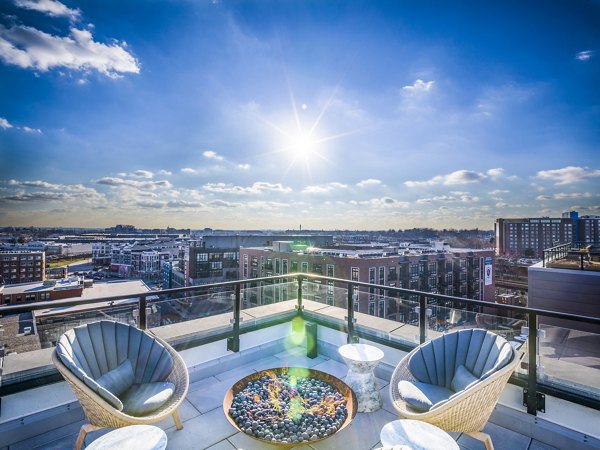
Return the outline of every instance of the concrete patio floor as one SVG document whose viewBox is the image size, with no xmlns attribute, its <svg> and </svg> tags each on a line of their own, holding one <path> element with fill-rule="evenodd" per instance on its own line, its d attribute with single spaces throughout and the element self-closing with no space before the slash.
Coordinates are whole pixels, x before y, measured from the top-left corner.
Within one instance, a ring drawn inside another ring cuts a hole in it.
<svg viewBox="0 0 600 450">
<path fill-rule="evenodd" d="M 171 417 L 157 424 L 166 431 L 168 438 L 168 449 L 177 450 L 195 449 L 225 450 L 238 449 L 250 450 L 257 449 L 274 449 L 279 447 L 263 444 L 237 431 L 225 418 L 222 408 L 222 403 L 225 393 L 235 381 L 252 372 L 274 367 L 289 366 L 301 366 L 313 368 L 326 372 L 343 379 L 348 369 L 344 364 L 321 355 L 314 359 L 304 356 L 301 348 L 294 349 L 259 359 L 252 363 L 202 379 L 190 384 L 189 392 L 180 410 L 180 414 L 185 427 L 181 430 L 176 430 Z M 383 408 L 373 413 L 359 413 L 348 427 L 330 438 L 314 444 L 292 447 L 299 450 L 367 450 L 381 446 L 378 435 L 385 424 L 398 418 L 390 402 L 387 381 L 378 379 L 380 391 L 383 401 Z M 11 445 L 9 450 L 34 449 L 52 449 L 61 450 L 72 449 L 80 427 L 84 422 L 78 422 Z M 496 450 L 551 450 L 557 447 L 552 447 L 511 430 L 489 422 L 484 430 L 491 435 Z M 470 450 L 485 450 L 484 444 L 460 433 L 452 433 L 452 437 L 457 441 L 461 449 Z M 102 430 L 88 435 L 86 442 L 88 444 L 106 431 Z"/>
</svg>

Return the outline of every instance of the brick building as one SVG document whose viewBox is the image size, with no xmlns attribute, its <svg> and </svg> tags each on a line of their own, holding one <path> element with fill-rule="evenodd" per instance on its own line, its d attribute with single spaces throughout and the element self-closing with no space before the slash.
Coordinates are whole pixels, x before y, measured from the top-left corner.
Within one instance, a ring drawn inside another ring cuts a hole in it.
<svg viewBox="0 0 600 450">
<path fill-rule="evenodd" d="M 494 250 L 470 250 L 454 249 L 450 251 L 426 252 L 419 254 L 400 255 L 396 250 L 375 249 L 371 250 L 346 250 L 309 248 L 302 252 L 292 251 L 283 243 L 275 243 L 273 247 L 251 248 L 240 248 L 240 271 L 242 280 L 298 272 L 310 273 L 379 285 L 383 288 L 361 289 L 356 295 L 355 309 L 361 312 L 389 318 L 398 312 L 393 310 L 389 297 L 395 296 L 385 290 L 385 286 L 403 288 L 493 302 L 495 291 L 493 276 Z M 283 284 L 279 288 L 276 283 L 274 288 L 252 291 L 252 298 L 244 300 L 250 304 L 264 304 L 286 299 L 288 286 Z M 312 291 L 312 299 L 332 305 L 344 304 L 345 289 L 335 289 L 333 282 L 327 282 L 325 287 Z M 410 295 L 405 299 L 418 301 L 418 295 Z M 306 294 L 311 297 L 311 289 L 307 287 Z"/>
<path fill-rule="evenodd" d="M 0 253 L 0 284 L 14 284 L 27 282 L 42 281 L 45 279 L 45 253 L 41 251 L 4 251 Z"/>
</svg>

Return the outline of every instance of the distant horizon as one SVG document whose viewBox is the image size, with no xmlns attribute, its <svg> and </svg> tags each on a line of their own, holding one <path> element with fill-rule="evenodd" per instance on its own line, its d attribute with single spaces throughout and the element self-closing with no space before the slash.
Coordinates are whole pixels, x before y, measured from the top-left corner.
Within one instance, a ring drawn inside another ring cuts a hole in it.
<svg viewBox="0 0 600 450">
<path fill-rule="evenodd" d="M 105 228 L 115 221 L 153 228 L 286 229 L 301 222 L 306 229 L 468 229 L 493 227 L 495 218 L 560 217 L 563 211 L 577 210 L 582 215 L 600 215 L 600 3 L 583 0 L 544 3 L 508 1 L 446 3 L 436 0 L 409 3 L 354 0 L 343 2 L 252 0 L 178 2 L 39 0 L 6 0 L 0 22 L 0 221 L 10 226 L 62 226 L 74 223 L 73 228 Z"/>
</svg>

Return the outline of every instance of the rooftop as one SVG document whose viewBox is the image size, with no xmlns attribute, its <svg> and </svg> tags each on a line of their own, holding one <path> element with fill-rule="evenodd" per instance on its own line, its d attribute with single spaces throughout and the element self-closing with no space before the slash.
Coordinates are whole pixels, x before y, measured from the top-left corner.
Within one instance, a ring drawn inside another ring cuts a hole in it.
<svg viewBox="0 0 600 450">
<path fill-rule="evenodd" d="M 168 341 L 179 351 L 187 365 L 190 377 L 190 390 L 180 412 L 185 427 L 178 432 L 170 418 L 158 424 L 167 431 L 171 449 L 255 449 L 270 448 L 238 432 L 226 420 L 222 407 L 225 392 L 235 381 L 252 372 L 272 367 L 301 366 L 318 369 L 343 379 L 348 371 L 336 350 L 353 337 L 380 348 L 385 354 L 377 369 L 378 387 L 384 401 L 383 409 L 372 413 L 359 413 L 350 426 L 326 440 L 297 449 L 370 449 L 379 446 L 379 432 L 385 424 L 398 418 L 389 400 L 388 384 L 393 369 L 407 352 L 421 341 L 435 337 L 447 330 L 482 326 L 503 334 L 528 355 L 505 389 L 485 429 L 492 437 L 496 450 L 600 449 L 600 420 L 597 339 L 600 335 L 555 327 L 544 327 L 543 332 L 521 328 L 525 321 L 439 306 L 424 302 L 451 298 L 434 294 L 421 293 L 420 302 L 411 302 L 399 297 L 384 296 L 390 307 L 406 305 L 406 316 L 377 317 L 354 310 L 347 290 L 336 281 L 334 305 L 319 301 L 319 290 L 330 288 L 321 282 L 328 277 L 298 275 L 301 285 L 274 277 L 256 280 L 253 288 L 246 282 L 237 297 L 234 289 L 240 282 L 165 291 L 141 292 L 135 297 L 151 306 L 148 312 L 149 331 Z M 15 373 L 20 359 L 28 359 L 28 364 L 37 364 L 35 381 L 19 385 L 3 384 L 0 388 L 3 397 L 0 412 L 0 449 L 71 448 L 84 418 L 77 400 L 64 381 L 54 382 L 49 356 L 51 348 L 4 357 L 5 372 Z M 312 359 L 306 356 L 306 336 L 297 334 L 299 317 L 317 324 L 318 357 Z M 50 334 L 78 325 L 85 317 L 69 311 L 60 324 L 46 323 L 33 331 L 42 334 Z M 545 403 L 534 408 L 524 406 L 524 386 L 545 396 Z M 483 444 L 457 432 L 452 435 L 462 449 L 483 450 Z M 509 306 L 497 306 L 502 310 L 542 315 L 541 311 Z M 205 303 L 213 305 L 200 315 L 186 315 L 194 306 Z M 285 293 L 277 303 L 269 300 L 275 287 Z M 171 314 L 168 321 L 151 318 L 168 310 Z M 97 317 L 112 317 L 111 308 L 105 307 Z M 535 362 L 533 385 L 529 371 L 531 356 Z M 17 309 L 5 306 L 0 313 L 6 314 Z M 417 292 L 388 287 L 398 293 Z M 413 315 L 415 307 L 427 313 Z M 239 302 L 239 316 L 234 307 Z M 484 302 L 469 301 L 475 306 Z"/>
</svg>

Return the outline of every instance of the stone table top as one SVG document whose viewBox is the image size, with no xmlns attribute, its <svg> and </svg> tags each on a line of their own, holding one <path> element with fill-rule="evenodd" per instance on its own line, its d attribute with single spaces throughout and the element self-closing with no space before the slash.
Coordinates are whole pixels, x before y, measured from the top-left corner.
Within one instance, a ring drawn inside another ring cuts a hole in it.
<svg viewBox="0 0 600 450">
<path fill-rule="evenodd" d="M 167 445 L 167 437 L 164 431 L 156 426 L 148 425 L 133 425 L 116 429 L 98 438 L 85 448 L 88 450 L 103 450 L 124 449 L 147 450 L 164 450 Z"/>
<path fill-rule="evenodd" d="M 384 426 L 380 434 L 380 439 L 383 446 L 391 446 L 406 445 L 413 450 L 437 450 L 441 449 L 452 450 L 459 450 L 459 446 L 449 434 L 435 426 L 425 422 L 414 420 L 403 419 L 390 422 Z"/>
<path fill-rule="evenodd" d="M 342 346 L 338 350 L 341 356 L 349 360 L 355 361 L 368 362 L 373 362 L 380 361 L 384 356 L 383 351 L 378 348 L 371 345 L 363 344 L 347 344 Z"/>
</svg>

